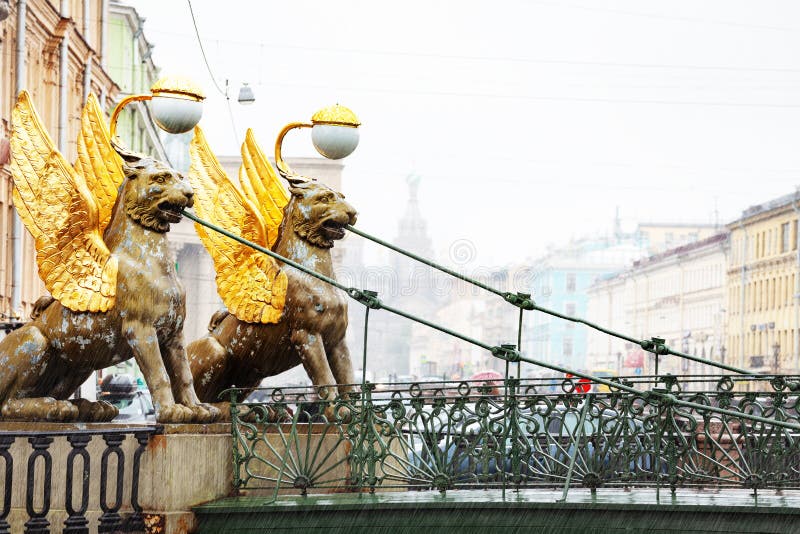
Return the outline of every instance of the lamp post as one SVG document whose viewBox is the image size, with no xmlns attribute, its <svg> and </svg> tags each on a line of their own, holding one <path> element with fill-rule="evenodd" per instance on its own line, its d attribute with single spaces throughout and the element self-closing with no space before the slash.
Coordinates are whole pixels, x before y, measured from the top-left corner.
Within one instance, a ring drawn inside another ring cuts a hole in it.
<svg viewBox="0 0 800 534">
<path fill-rule="evenodd" d="M 157 125 L 169 133 L 183 133 L 192 129 L 199 121 L 202 116 L 202 102 L 205 98 L 204 92 L 190 80 L 176 76 L 167 76 L 158 80 L 150 89 L 150 94 L 132 95 L 123 98 L 116 106 L 112 113 L 110 120 L 110 137 L 115 138 L 117 121 L 122 110 L 126 105 L 136 101 L 150 101 L 152 114 Z"/>
<path fill-rule="evenodd" d="M 349 108 L 337 104 L 318 111 L 313 115 L 310 122 L 295 122 L 287 124 L 278 135 L 275 146 L 275 160 L 277 169 L 284 178 L 296 175 L 284 161 L 281 154 L 282 144 L 287 133 L 293 129 L 312 128 L 312 141 L 317 151 L 326 158 L 333 159 L 341 159 L 351 154 L 357 146 L 359 141 L 359 135 L 358 128 L 361 124 L 356 116 Z"/>
</svg>

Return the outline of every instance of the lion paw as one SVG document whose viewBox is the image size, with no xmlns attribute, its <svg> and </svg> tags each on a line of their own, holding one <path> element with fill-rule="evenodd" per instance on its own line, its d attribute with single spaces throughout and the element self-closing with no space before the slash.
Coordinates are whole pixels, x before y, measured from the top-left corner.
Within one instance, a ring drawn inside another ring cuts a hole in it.
<svg viewBox="0 0 800 534">
<path fill-rule="evenodd" d="M 86 399 L 74 399 L 70 401 L 78 408 L 78 420 L 85 422 L 107 422 L 112 420 L 118 415 L 119 411 L 115 406 L 105 401 L 99 401 L 93 402 Z"/>
<path fill-rule="evenodd" d="M 186 423 L 192 421 L 193 413 L 190 407 L 179 404 L 172 404 L 163 406 L 158 410 L 157 417 L 157 423 L 172 424 Z"/>
<path fill-rule="evenodd" d="M 199 404 L 188 406 L 192 411 L 192 422 L 197 423 L 210 423 L 219 419 L 221 415 L 220 410 L 214 406 L 210 404 L 201 403 Z"/>
<path fill-rule="evenodd" d="M 77 407 L 73 405 L 70 401 L 54 400 L 52 404 L 49 403 L 46 409 L 45 420 L 57 422 L 64 422 L 73 421 L 77 419 L 79 415 L 79 411 Z"/>
<path fill-rule="evenodd" d="M 68 401 L 64 401 L 56 400 L 50 397 L 35 398 L 11 399 L 5 402 L 2 406 L 1 412 L 4 419 L 12 420 L 33 421 L 44 421 L 65 422 L 74 421 L 78 415 L 78 408 Z"/>
<path fill-rule="evenodd" d="M 210 423 L 216 420 L 220 415 L 220 411 L 215 407 L 208 404 L 185 405 L 181 404 L 173 404 L 162 408 L 158 413 L 157 420 L 160 423 Z"/>
</svg>

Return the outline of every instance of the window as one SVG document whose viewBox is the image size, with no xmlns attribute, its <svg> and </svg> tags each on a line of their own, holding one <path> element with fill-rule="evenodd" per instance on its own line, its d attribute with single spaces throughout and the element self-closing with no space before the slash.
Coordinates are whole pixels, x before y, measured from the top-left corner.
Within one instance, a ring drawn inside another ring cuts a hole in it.
<svg viewBox="0 0 800 534">
<path fill-rule="evenodd" d="M 575 292 L 576 288 L 576 277 L 575 273 L 568 273 L 566 276 L 566 291 L 569 292 Z"/>
<path fill-rule="evenodd" d="M 790 247 L 790 225 L 788 222 L 781 225 L 781 245 L 780 252 L 787 252 Z"/>
<path fill-rule="evenodd" d="M 779 228 L 775 228 L 774 231 L 771 231 L 773 244 L 772 245 L 772 253 L 776 255 L 779 251 L 780 236 L 779 235 Z"/>
<path fill-rule="evenodd" d="M 565 314 L 574 317 L 575 315 L 576 307 L 575 303 L 565 303 Z M 575 323 L 571 321 L 567 321 L 565 325 L 567 329 L 572 329 L 575 327 Z"/>
<path fill-rule="evenodd" d="M 565 337 L 563 340 L 563 356 L 567 357 L 571 357 L 573 354 L 573 339 L 570 337 Z"/>
<path fill-rule="evenodd" d="M 766 231 L 765 232 L 765 256 L 767 256 L 771 253 L 772 235 L 772 230 L 768 230 Z"/>
</svg>

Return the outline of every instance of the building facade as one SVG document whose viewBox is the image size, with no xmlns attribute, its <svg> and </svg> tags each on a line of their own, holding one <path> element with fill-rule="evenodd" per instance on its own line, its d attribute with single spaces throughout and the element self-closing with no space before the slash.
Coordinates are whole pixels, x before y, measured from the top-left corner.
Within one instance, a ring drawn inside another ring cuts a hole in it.
<svg viewBox="0 0 800 534">
<path fill-rule="evenodd" d="M 108 3 L 101 0 L 76 0 L 70 1 L 26 0 L 11 2 L 9 17 L 0 23 L 0 152 L 0 316 L 3 321 L 27 318 L 33 303 L 45 291 L 36 270 L 34 240 L 18 220 L 11 201 L 12 182 L 9 167 L 8 144 L 11 133 L 11 113 L 19 90 L 28 89 L 46 127 L 61 151 L 70 162 L 76 158 L 76 142 L 83 104 L 90 90 L 99 96 L 104 107 L 111 107 L 119 89 L 104 66 L 104 52 L 107 39 Z"/>
<path fill-rule="evenodd" d="M 536 272 L 533 278 L 531 292 L 538 305 L 569 316 L 586 317 L 589 297 L 587 291 L 598 278 L 623 269 L 642 254 L 641 246 L 633 239 L 627 238 L 615 239 L 586 239 L 572 243 L 568 246 L 554 250 L 536 262 Z M 575 369 L 588 369 L 589 362 L 587 358 L 587 328 L 572 322 L 538 312 L 527 314 L 522 346 L 536 358 Z"/>
<path fill-rule="evenodd" d="M 798 247 L 798 216 L 800 212 L 800 194 L 794 193 L 745 209 L 740 218 L 727 225 L 731 235 L 731 252 L 727 268 L 728 282 L 727 294 L 729 317 L 728 344 L 731 356 L 731 362 L 743 367 L 764 372 L 797 373 L 800 369 L 800 339 L 797 334 L 800 330 L 800 251 Z"/>
<path fill-rule="evenodd" d="M 108 72 L 120 88 L 118 99 L 134 94 L 148 94 L 151 87 L 158 78 L 158 69 L 153 61 L 152 54 L 153 47 L 146 38 L 143 30 L 144 20 L 133 7 L 116 0 L 109 2 L 109 16 L 106 63 Z M 168 160 L 161 138 L 160 131 L 156 125 L 145 102 L 140 101 L 131 103 L 123 108 L 117 120 L 116 133 L 132 150 L 150 155 L 162 160 Z"/>
<path fill-rule="evenodd" d="M 648 255 L 654 255 L 685 245 L 704 240 L 719 233 L 721 226 L 714 224 L 673 223 L 643 222 L 637 225 L 636 234 L 637 239 Z"/>
<path fill-rule="evenodd" d="M 727 349 L 725 345 L 726 319 L 726 266 L 729 241 L 727 232 L 721 232 L 708 238 L 635 261 L 631 267 L 619 273 L 597 280 L 589 290 L 588 319 L 608 328 L 640 339 L 661 338 L 673 349 L 717 361 L 725 361 Z M 653 373 L 655 369 L 653 357 L 635 344 L 592 330 L 589 333 L 589 358 L 592 367 L 606 369 L 624 375 Z M 659 373 L 688 374 L 706 373 L 714 370 L 688 360 L 666 356 L 659 359 Z"/>
</svg>

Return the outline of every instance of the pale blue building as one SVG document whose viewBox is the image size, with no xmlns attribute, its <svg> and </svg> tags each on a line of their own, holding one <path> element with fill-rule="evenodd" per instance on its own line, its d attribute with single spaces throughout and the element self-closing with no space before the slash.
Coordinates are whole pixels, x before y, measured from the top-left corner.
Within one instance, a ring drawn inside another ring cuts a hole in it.
<svg viewBox="0 0 800 534">
<path fill-rule="evenodd" d="M 534 263 L 537 271 L 530 289 L 536 304 L 563 314 L 583 318 L 587 317 L 588 289 L 598 277 L 616 272 L 630 265 L 632 261 L 642 256 L 644 252 L 640 240 L 634 237 L 587 239 L 576 241 L 562 248 L 554 249 Z M 539 312 L 528 313 L 522 341 L 525 352 L 540 360 L 579 370 L 586 370 L 587 344 L 587 327 Z M 531 368 L 528 373 L 536 373 L 535 369 Z"/>
</svg>

